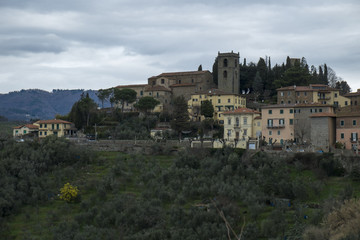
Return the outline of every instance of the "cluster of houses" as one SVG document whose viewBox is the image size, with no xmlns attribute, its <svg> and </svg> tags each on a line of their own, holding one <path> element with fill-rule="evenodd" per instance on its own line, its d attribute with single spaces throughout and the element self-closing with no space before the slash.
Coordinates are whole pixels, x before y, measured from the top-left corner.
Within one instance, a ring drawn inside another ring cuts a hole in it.
<svg viewBox="0 0 360 240">
<path fill-rule="evenodd" d="M 277 89 L 277 104 L 269 105 L 262 105 L 256 109 L 247 108 L 247 96 L 240 93 L 240 76 L 239 53 L 230 52 L 225 54 L 219 52 L 217 58 L 217 74 L 216 79 L 210 71 L 198 71 L 163 73 L 157 76 L 150 77 L 147 84 L 129 85 L 123 85 L 115 87 L 120 89 L 129 88 L 137 92 L 137 100 L 145 96 L 151 96 L 157 99 L 161 103 L 152 111 L 157 112 L 172 111 L 172 99 L 182 95 L 188 103 L 188 111 L 191 121 L 201 121 L 205 118 L 201 114 L 200 109 L 201 103 L 206 100 L 210 101 L 214 108 L 214 119 L 224 126 L 224 138 L 220 142 L 212 141 L 212 147 L 221 147 L 225 145 L 230 145 L 237 148 L 252 149 L 258 148 L 260 141 L 272 146 L 279 146 L 283 148 L 289 148 L 294 145 L 311 147 L 313 151 L 320 150 L 326 152 L 336 145 L 357 152 L 359 147 L 358 140 L 358 135 L 360 131 L 360 96 L 360 90 L 341 96 L 338 89 L 332 88 L 326 85 L 314 84 L 307 86 L 288 86 Z M 64 136 L 74 135 L 76 130 L 71 122 L 56 120 L 46 120 L 20 126 L 14 128 L 14 136 L 32 133 L 41 138 L 51 135 Z M 134 104 L 126 104 L 124 111 L 134 111 Z"/>
</svg>

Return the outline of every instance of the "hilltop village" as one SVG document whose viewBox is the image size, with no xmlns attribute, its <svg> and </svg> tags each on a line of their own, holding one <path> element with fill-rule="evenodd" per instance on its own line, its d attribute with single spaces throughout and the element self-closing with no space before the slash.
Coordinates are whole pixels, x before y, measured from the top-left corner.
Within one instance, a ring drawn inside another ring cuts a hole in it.
<svg viewBox="0 0 360 240">
<path fill-rule="evenodd" d="M 346 149 L 350 150 L 357 154 L 359 148 L 358 139 L 360 120 L 360 91 L 344 94 L 339 88 L 331 87 L 327 84 L 313 83 L 300 79 L 287 86 L 280 86 L 271 90 L 264 85 L 262 93 L 263 97 L 260 101 L 258 88 L 256 84 L 258 75 L 254 78 L 250 92 L 249 84 L 242 86 L 240 63 L 240 54 L 232 52 L 224 53 L 219 52 L 213 67 L 213 72 L 203 70 L 200 64 L 198 71 L 173 72 L 163 73 L 156 76 L 149 77 L 146 84 L 116 86 L 112 89 L 100 90 L 98 96 L 101 101 L 108 100 L 123 113 L 131 113 L 140 112 L 139 116 L 151 113 L 164 116 L 168 114 L 173 116 L 172 122 L 179 120 L 181 114 L 185 115 L 185 126 L 194 123 L 207 123 L 211 125 L 206 132 L 200 128 L 188 138 L 187 134 L 192 130 L 177 128 L 165 119 L 157 121 L 156 125 L 151 129 L 151 136 L 156 140 L 163 140 L 166 132 L 173 131 L 180 133 L 180 140 L 190 140 L 192 148 L 202 146 L 217 148 L 228 146 L 235 148 L 250 149 L 268 148 L 289 151 L 313 151 L 328 152 L 335 148 Z M 27 135 L 43 138 L 52 135 L 71 137 L 77 136 L 79 126 L 68 118 L 60 117 L 62 119 L 40 120 L 33 123 L 14 127 L 13 132 L 14 137 L 20 139 Z M 127 93 L 134 96 L 134 99 L 119 97 L 120 101 L 114 101 L 117 91 L 119 95 Z M 302 64 L 301 59 L 288 59 L 290 67 Z M 179 108 L 179 99 L 185 103 L 187 107 L 180 109 L 180 115 L 174 117 Z M 274 98 L 266 98 L 266 93 L 273 91 Z M 214 125 L 218 126 L 221 132 L 214 135 Z M 150 99 L 154 100 L 152 105 L 146 106 Z M 99 109 L 106 113 L 107 109 Z"/>
</svg>

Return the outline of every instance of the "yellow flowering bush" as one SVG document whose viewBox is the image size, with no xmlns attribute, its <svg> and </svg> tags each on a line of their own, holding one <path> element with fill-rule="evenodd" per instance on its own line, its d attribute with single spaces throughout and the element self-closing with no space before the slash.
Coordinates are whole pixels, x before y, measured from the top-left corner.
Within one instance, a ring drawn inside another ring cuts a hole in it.
<svg viewBox="0 0 360 240">
<path fill-rule="evenodd" d="M 76 186 L 72 186 L 70 183 L 66 183 L 60 190 L 60 199 L 65 200 L 67 202 L 72 202 L 76 200 L 78 196 L 79 192 L 78 188 Z"/>
</svg>

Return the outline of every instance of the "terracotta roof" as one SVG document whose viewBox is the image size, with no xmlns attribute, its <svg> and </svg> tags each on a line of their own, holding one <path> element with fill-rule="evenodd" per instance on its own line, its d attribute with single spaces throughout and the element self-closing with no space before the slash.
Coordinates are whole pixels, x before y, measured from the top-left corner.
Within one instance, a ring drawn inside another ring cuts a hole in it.
<svg viewBox="0 0 360 240">
<path fill-rule="evenodd" d="M 258 116 L 254 118 L 255 120 L 260 119 L 262 119 L 261 116 Z"/>
<path fill-rule="evenodd" d="M 322 112 L 324 113 L 320 113 L 312 114 L 310 117 L 314 118 L 319 117 L 336 117 L 336 114 L 332 113 L 330 113 Z"/>
<path fill-rule="evenodd" d="M 171 77 L 175 76 L 192 75 L 200 75 L 206 73 L 211 73 L 207 70 L 205 71 L 194 71 L 178 72 L 174 72 L 162 73 L 159 75 L 155 77 Z"/>
<path fill-rule="evenodd" d="M 158 85 L 150 86 L 150 85 L 144 89 L 146 90 L 144 91 L 164 91 L 171 92 L 171 90 L 166 88 L 166 87 Z"/>
<path fill-rule="evenodd" d="M 59 123 L 67 124 L 71 124 L 73 123 L 63 120 L 58 119 L 55 119 L 51 120 L 40 120 L 34 123 L 41 124 L 61 124 Z"/>
<path fill-rule="evenodd" d="M 171 87 L 183 87 L 196 86 L 195 84 L 188 83 L 185 83 L 181 84 L 175 84 L 169 86 Z"/>
<path fill-rule="evenodd" d="M 337 89 L 329 87 L 329 86 L 321 84 L 311 84 L 308 86 L 292 86 L 282 87 L 275 90 L 280 91 L 289 90 L 300 91 L 336 91 Z M 319 89 L 315 87 L 323 87 L 323 89 Z M 313 88 L 314 87 L 316 88 Z"/>
<path fill-rule="evenodd" d="M 147 84 L 135 84 L 133 85 L 120 85 L 115 87 L 118 88 L 130 88 L 141 87 L 145 87 L 149 85 Z"/>
<path fill-rule="evenodd" d="M 293 104 L 276 104 L 272 105 L 263 106 L 261 107 L 266 109 L 269 108 L 293 108 L 297 105 Z"/>
<path fill-rule="evenodd" d="M 343 95 L 346 97 L 357 96 L 360 96 L 360 92 L 353 92 L 349 93 Z"/>
<path fill-rule="evenodd" d="M 334 107 L 333 105 L 327 104 L 323 104 L 316 102 L 312 102 L 314 103 L 302 103 L 294 104 L 296 109 L 296 107 Z"/>
<path fill-rule="evenodd" d="M 24 124 L 26 125 L 22 125 L 13 127 L 13 129 L 20 129 L 24 127 L 26 127 L 30 129 L 36 129 L 40 128 L 36 125 L 32 124 Z"/>
<path fill-rule="evenodd" d="M 39 126 L 32 124 L 27 124 L 24 126 L 30 129 L 38 129 L 39 127 Z"/>
<path fill-rule="evenodd" d="M 261 113 L 257 111 L 252 109 L 246 108 L 240 108 L 236 109 L 232 111 L 228 111 L 223 113 L 224 114 L 248 114 L 250 113 L 255 114 L 259 114 Z"/>
</svg>

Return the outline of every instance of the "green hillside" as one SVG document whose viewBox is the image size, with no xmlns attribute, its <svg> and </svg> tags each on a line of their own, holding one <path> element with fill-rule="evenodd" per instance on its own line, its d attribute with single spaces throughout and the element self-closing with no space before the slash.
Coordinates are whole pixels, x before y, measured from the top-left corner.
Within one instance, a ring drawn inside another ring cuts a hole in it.
<svg viewBox="0 0 360 240">
<path fill-rule="evenodd" d="M 345 167 L 330 154 L 300 154 L 288 159 L 273 159 L 261 151 L 249 159 L 242 159 L 242 152 L 226 149 L 216 151 L 204 150 L 187 150 L 175 156 L 147 156 L 110 152 L 92 153 L 74 146 L 62 139 L 50 138 L 42 143 L 18 143 L 10 142 L 0 151 L 2 171 L 0 179 L 4 186 L 0 192 L 1 239 L 231 239 L 235 239 L 234 233 L 244 239 L 269 239 L 273 238 L 302 239 L 303 232 L 310 226 L 317 227 L 334 206 L 339 206 L 344 200 L 360 197 L 359 170 L 356 164 L 357 159 L 351 159 Z M 67 183 L 77 186 L 80 192 L 79 197 L 69 203 L 59 198 L 60 188 Z"/>
</svg>

